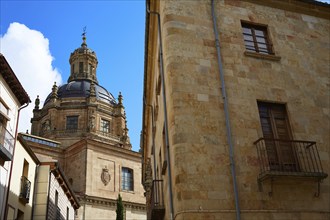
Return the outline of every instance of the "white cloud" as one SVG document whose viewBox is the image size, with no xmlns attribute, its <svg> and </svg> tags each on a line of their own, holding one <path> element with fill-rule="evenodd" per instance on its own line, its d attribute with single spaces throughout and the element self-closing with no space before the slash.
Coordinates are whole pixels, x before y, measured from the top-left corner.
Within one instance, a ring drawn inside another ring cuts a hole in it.
<svg viewBox="0 0 330 220">
<path fill-rule="evenodd" d="M 20 114 L 19 127 L 19 132 L 24 132 L 31 129 L 30 119 L 32 118 L 35 98 L 39 95 L 41 101 L 45 100 L 47 96 L 51 91 L 52 85 L 56 82 L 58 86 L 62 83 L 62 79 L 58 70 L 52 66 L 53 57 L 52 56 L 49 49 L 49 40 L 39 31 L 30 29 L 23 24 L 18 23 L 11 23 L 6 33 L 2 36 L 0 36 L 0 51 L 5 57 L 11 67 L 19 80 L 30 97 L 32 103 L 30 103 L 28 107 L 23 109 Z M 41 108 L 44 102 L 41 102 L 40 106 Z"/>
</svg>

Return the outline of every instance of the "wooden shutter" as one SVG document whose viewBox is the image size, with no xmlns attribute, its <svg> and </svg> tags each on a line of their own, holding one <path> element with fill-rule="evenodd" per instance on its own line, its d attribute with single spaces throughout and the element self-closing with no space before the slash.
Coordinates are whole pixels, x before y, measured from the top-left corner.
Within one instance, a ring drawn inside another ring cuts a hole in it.
<svg viewBox="0 0 330 220">
<path fill-rule="evenodd" d="M 271 170 L 294 171 L 299 170 L 295 158 L 294 144 L 291 141 L 290 129 L 287 117 L 285 105 L 281 104 L 277 104 L 269 103 L 258 102 L 259 113 L 263 134 L 265 141 L 266 148 L 269 164 Z"/>
<path fill-rule="evenodd" d="M 263 137 L 265 138 L 265 146 L 269 163 L 270 169 L 275 169 L 275 170 L 279 168 L 279 162 L 278 155 L 276 149 L 275 143 L 272 139 L 275 137 L 272 126 L 272 121 L 270 109 L 267 104 L 260 104 L 258 103 L 260 119 L 263 133 Z"/>
</svg>

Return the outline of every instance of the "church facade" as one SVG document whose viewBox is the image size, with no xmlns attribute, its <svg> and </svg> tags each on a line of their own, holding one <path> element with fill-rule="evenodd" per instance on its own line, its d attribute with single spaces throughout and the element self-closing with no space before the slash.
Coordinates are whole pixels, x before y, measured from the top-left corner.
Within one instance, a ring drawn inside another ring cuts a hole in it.
<svg viewBox="0 0 330 220">
<path fill-rule="evenodd" d="M 118 194 L 122 195 L 126 219 L 145 219 L 145 205 L 144 190 L 141 183 L 141 153 L 132 151 L 129 137 L 122 94 L 119 94 L 117 99 L 98 83 L 96 73 L 98 62 L 95 52 L 87 47 L 85 34 L 83 34 L 83 43 L 70 56 L 71 73 L 67 83 L 58 87 L 55 83 L 51 92 L 45 101 L 43 106 L 40 106 L 40 100 L 37 96 L 31 122 L 31 139 L 40 138 L 56 141 L 57 145 L 51 146 L 29 142 L 32 149 L 41 161 L 57 161 L 62 168 L 66 177 L 77 197 L 81 206 L 76 214 L 76 219 L 116 219 L 116 201 Z"/>
</svg>

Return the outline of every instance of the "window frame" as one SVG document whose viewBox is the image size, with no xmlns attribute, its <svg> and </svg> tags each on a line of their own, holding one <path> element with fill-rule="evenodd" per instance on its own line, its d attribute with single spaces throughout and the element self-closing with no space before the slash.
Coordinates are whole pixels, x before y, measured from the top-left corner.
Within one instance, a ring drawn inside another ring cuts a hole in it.
<svg viewBox="0 0 330 220">
<path fill-rule="evenodd" d="M 67 205 L 66 214 L 66 220 L 69 220 L 70 215 L 69 214 L 70 211 L 68 206 Z"/>
<path fill-rule="evenodd" d="M 255 53 L 265 55 L 275 55 L 275 54 L 272 42 L 270 38 L 269 30 L 268 25 L 256 23 L 248 21 L 241 20 L 242 33 L 246 52 L 251 53 Z M 251 34 L 246 33 L 244 32 L 244 28 L 251 30 Z M 256 31 L 260 31 L 264 34 L 262 36 L 257 34 L 256 35 Z M 252 37 L 252 40 L 247 40 L 246 36 L 248 36 Z M 258 41 L 258 38 L 264 39 L 265 42 Z M 254 44 L 253 45 L 253 46 L 247 44 L 248 41 Z M 265 45 L 266 47 L 265 48 L 261 48 L 260 45 Z"/>
<path fill-rule="evenodd" d="M 101 118 L 100 121 L 100 131 L 104 133 L 110 133 L 110 123 L 111 125 L 110 120 L 103 118 Z M 102 122 L 107 122 L 108 123 L 108 127 L 106 130 L 104 126 L 105 124 Z"/>
<path fill-rule="evenodd" d="M 67 116 L 66 117 L 66 130 L 78 130 L 79 124 L 79 116 L 77 115 L 69 115 Z M 76 118 L 76 123 L 72 124 L 70 123 L 68 119 L 74 119 L 72 118 Z M 71 126 L 68 126 L 69 125 Z M 75 125 L 77 126 L 74 126 Z"/>
<path fill-rule="evenodd" d="M 4 115 L 4 118 L 5 116 L 8 120 L 9 119 L 8 115 L 9 115 L 10 108 L 9 107 L 1 97 L 0 98 L 0 113 Z"/>
<path fill-rule="evenodd" d="M 257 103 L 261 128 L 267 151 L 267 156 L 270 163 L 270 169 L 278 170 L 279 169 L 289 171 L 300 171 L 299 162 L 295 156 L 297 153 L 293 145 L 285 141 L 289 140 L 293 140 L 292 128 L 290 124 L 289 116 L 286 104 L 282 103 L 276 103 L 261 101 L 257 101 Z M 285 167 L 286 165 L 290 165 L 290 167 Z"/>
<path fill-rule="evenodd" d="M 134 170 L 130 168 L 126 167 L 122 167 L 121 170 L 121 190 L 124 191 L 134 191 Z M 132 175 L 127 175 L 127 174 L 131 174 Z"/>
<path fill-rule="evenodd" d="M 83 73 L 84 71 L 84 63 L 83 62 L 79 62 L 79 73 Z"/>
<path fill-rule="evenodd" d="M 74 74 L 75 69 L 75 65 L 74 62 L 71 66 L 71 74 Z"/>
</svg>

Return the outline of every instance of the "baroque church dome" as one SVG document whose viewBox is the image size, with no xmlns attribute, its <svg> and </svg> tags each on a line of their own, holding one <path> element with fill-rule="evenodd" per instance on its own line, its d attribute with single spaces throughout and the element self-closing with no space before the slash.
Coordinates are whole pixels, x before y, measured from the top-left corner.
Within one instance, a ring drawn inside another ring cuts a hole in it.
<svg viewBox="0 0 330 220">
<path fill-rule="evenodd" d="M 88 98 L 91 94 L 91 88 L 92 90 L 92 95 L 95 95 L 97 100 L 102 101 L 108 104 L 112 105 L 116 105 L 116 100 L 113 95 L 109 92 L 103 87 L 99 85 L 97 79 L 96 74 L 96 70 L 98 62 L 97 60 L 96 53 L 91 49 L 87 47 L 85 33 L 83 33 L 83 41 L 80 47 L 76 49 L 71 53 L 69 61 L 70 62 L 71 70 L 70 76 L 67 83 L 59 87 L 57 91 L 57 98 L 61 99 L 66 98 Z M 44 103 L 44 107 L 50 101 L 53 95 L 53 91 L 47 97 Z"/>
<path fill-rule="evenodd" d="M 98 60 L 95 52 L 91 49 L 87 47 L 85 32 L 82 35 L 82 42 L 81 46 L 73 51 L 70 55 L 69 61 L 70 65 L 70 74 L 66 84 L 58 86 L 54 84 L 51 92 L 47 97 L 42 108 L 39 109 L 40 100 L 38 96 L 35 101 L 35 107 L 33 111 L 33 117 L 31 120 L 31 134 L 53 139 L 59 141 L 63 141 L 63 146 L 68 146 L 76 141 L 80 140 L 87 137 L 95 140 L 106 141 L 110 141 L 116 146 L 130 150 L 131 146 L 128 134 L 126 115 L 123 103 L 123 98 L 120 92 L 117 99 L 108 91 L 98 83 L 97 76 L 97 70 Z"/>
<path fill-rule="evenodd" d="M 92 84 L 94 83 L 89 80 L 73 80 L 68 83 L 63 85 L 58 88 L 57 94 L 58 98 L 62 99 L 65 98 L 76 98 L 85 97 L 83 98 L 89 97 L 91 92 L 90 88 L 94 86 L 95 87 L 95 91 L 96 99 L 107 103 L 112 105 L 116 104 L 116 101 L 113 95 L 109 92 L 103 87 L 97 84 Z M 44 103 L 45 106 L 51 99 L 52 95 L 52 93 L 51 92 L 47 97 Z"/>
</svg>

